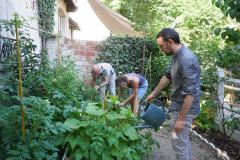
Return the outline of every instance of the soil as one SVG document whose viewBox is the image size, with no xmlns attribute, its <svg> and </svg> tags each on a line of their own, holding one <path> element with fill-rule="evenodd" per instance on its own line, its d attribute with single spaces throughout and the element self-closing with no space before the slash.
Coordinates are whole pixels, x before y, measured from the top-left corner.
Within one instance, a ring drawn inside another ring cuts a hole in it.
<svg viewBox="0 0 240 160">
<path fill-rule="evenodd" d="M 240 160 L 240 142 L 237 142 L 231 139 L 229 139 L 221 132 L 213 132 L 206 134 L 205 132 L 198 128 L 195 128 L 196 131 L 209 141 L 211 142 L 217 147 L 222 150 L 226 151 L 229 157 L 234 160 Z"/>
</svg>

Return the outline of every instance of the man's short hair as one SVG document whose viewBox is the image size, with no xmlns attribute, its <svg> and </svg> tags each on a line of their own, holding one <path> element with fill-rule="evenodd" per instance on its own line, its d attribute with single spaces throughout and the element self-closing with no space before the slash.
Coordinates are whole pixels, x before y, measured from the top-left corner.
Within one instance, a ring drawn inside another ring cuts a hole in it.
<svg viewBox="0 0 240 160">
<path fill-rule="evenodd" d="M 163 29 L 157 34 L 156 38 L 159 39 L 157 38 L 162 37 L 163 40 L 166 41 L 169 39 L 172 39 L 176 44 L 180 44 L 180 42 L 181 44 L 179 35 L 174 29 L 170 28 L 165 28 Z"/>
</svg>

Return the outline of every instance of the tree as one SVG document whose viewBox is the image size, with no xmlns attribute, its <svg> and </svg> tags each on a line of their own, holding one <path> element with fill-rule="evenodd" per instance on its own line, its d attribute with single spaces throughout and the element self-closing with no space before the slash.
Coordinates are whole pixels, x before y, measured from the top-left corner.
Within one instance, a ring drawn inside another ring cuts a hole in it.
<svg viewBox="0 0 240 160">
<path fill-rule="evenodd" d="M 216 6 L 217 7 L 221 9 L 221 10 L 227 18 L 229 15 L 229 17 L 237 22 L 240 22 L 240 1 L 238 0 L 223 0 L 225 1 L 219 0 L 213 0 L 213 2 Z M 217 35 L 221 34 L 221 37 L 226 40 L 227 43 L 231 43 L 238 44 L 240 43 L 240 27 L 238 23 L 235 23 L 232 27 L 218 28 L 215 29 L 215 34 Z"/>
</svg>

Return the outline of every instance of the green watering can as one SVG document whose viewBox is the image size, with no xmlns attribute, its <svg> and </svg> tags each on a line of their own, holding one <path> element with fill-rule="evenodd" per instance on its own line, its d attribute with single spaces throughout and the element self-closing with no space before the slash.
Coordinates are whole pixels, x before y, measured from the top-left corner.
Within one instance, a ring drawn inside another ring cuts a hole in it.
<svg viewBox="0 0 240 160">
<path fill-rule="evenodd" d="M 149 128 L 155 128 L 155 129 L 159 127 L 163 124 L 167 117 L 168 113 L 168 112 L 159 100 L 157 104 L 152 103 L 148 103 L 144 101 L 140 104 L 139 110 L 141 113 L 140 112 L 140 116 L 145 122 L 145 124 L 143 125 L 139 125 L 134 128 L 140 129 Z M 142 112 L 141 111 L 141 108 L 142 106 L 146 106 L 145 107 Z"/>
</svg>

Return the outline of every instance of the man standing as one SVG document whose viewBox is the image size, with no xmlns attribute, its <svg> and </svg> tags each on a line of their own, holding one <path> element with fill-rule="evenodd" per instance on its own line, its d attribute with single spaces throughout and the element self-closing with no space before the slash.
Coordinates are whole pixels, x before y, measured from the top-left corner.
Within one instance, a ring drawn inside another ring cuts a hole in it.
<svg viewBox="0 0 240 160">
<path fill-rule="evenodd" d="M 105 95 L 106 87 L 109 86 L 109 88 L 111 95 L 116 95 L 115 88 L 115 82 L 116 76 L 115 72 L 113 68 L 110 64 L 106 63 L 101 63 L 93 65 L 92 70 L 93 83 L 93 87 L 97 90 L 100 90 L 102 98 L 102 100 L 104 99 Z M 98 77 L 100 78 L 101 82 L 99 86 L 96 85 L 96 81 Z"/>
<path fill-rule="evenodd" d="M 157 35 L 157 42 L 161 50 L 167 54 L 173 56 L 171 65 L 166 74 L 162 77 L 160 81 L 156 87 L 152 92 L 146 99 L 148 102 L 152 99 L 167 86 L 171 83 L 171 101 L 172 99 L 171 109 L 173 113 L 171 119 L 170 125 L 172 132 L 177 134 L 177 137 L 172 137 L 172 146 L 176 153 L 177 160 L 192 160 L 191 145 L 189 139 L 189 131 L 191 127 L 193 119 L 199 114 L 200 110 L 200 69 L 199 64 L 197 58 L 188 48 L 181 44 L 180 39 L 178 34 L 175 30 L 168 28 L 163 28 Z"/>
</svg>

